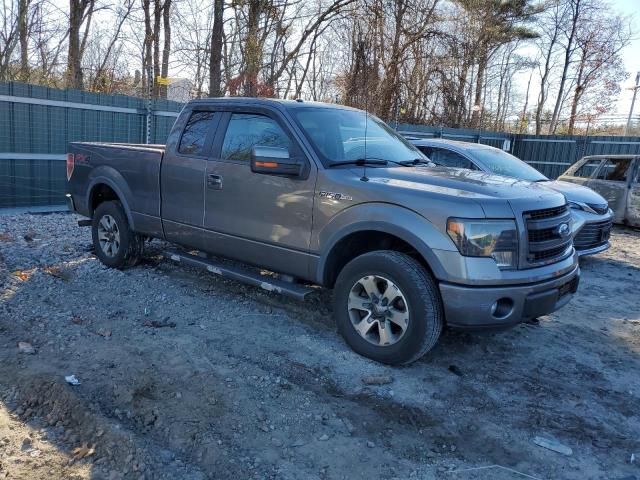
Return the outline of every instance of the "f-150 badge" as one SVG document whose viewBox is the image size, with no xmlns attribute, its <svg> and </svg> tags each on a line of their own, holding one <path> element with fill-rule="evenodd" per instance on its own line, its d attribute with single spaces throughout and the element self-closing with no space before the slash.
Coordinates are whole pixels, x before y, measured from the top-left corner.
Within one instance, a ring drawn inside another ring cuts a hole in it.
<svg viewBox="0 0 640 480">
<path fill-rule="evenodd" d="M 350 201 L 353 200 L 351 196 L 345 194 L 333 192 L 321 191 L 319 194 L 321 198 L 326 198 L 334 200 L 346 200 Z"/>
</svg>

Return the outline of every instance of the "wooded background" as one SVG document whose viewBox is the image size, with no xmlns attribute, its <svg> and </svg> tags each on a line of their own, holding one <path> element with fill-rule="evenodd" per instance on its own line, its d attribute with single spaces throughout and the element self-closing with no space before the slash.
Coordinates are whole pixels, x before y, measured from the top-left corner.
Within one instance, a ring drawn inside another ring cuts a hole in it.
<svg viewBox="0 0 640 480">
<path fill-rule="evenodd" d="M 290 98 L 336 102 L 370 110 L 387 121 L 544 134 L 583 133 L 586 127 L 606 134 L 607 128 L 593 126 L 602 115 L 610 111 L 626 75 L 620 51 L 628 45 L 634 34 L 630 21 L 615 13 L 606 0 L 321 0 L 67 0 L 4 0 L 0 20 L 0 81 L 19 81 L 38 85 L 144 97 L 149 90 L 154 98 L 165 98 L 181 87 L 186 97 L 236 95 Z"/>
</svg>

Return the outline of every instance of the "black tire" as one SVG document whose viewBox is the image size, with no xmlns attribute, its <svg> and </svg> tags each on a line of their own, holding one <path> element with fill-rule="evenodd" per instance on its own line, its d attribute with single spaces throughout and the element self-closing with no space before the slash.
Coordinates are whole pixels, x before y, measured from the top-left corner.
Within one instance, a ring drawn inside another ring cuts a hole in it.
<svg viewBox="0 0 640 480">
<path fill-rule="evenodd" d="M 120 269 L 136 265 L 140 261 L 143 251 L 143 238 L 132 231 L 123 208 L 119 201 L 108 201 L 100 204 L 94 212 L 92 219 L 92 237 L 94 249 L 96 255 L 102 263 L 112 268 L 116 268 Z M 107 254 L 101 245 L 98 236 L 98 231 L 101 220 L 107 215 L 111 217 L 115 223 L 119 236 L 119 243 L 118 248 L 113 251 L 111 255 Z"/>
<path fill-rule="evenodd" d="M 357 257 L 348 263 L 339 274 L 334 289 L 334 313 L 339 331 L 349 345 L 355 352 L 379 362 L 394 365 L 400 365 L 412 363 L 428 352 L 437 342 L 443 328 L 444 318 L 442 303 L 438 287 L 431 274 L 417 261 L 408 255 L 394 251 L 381 250 L 367 253 Z M 359 280 L 371 275 L 385 277 L 397 286 L 406 300 L 409 314 L 408 324 L 405 331 L 396 342 L 385 346 L 375 345 L 367 340 L 356 330 L 349 313 L 348 303 L 351 290 Z"/>
</svg>

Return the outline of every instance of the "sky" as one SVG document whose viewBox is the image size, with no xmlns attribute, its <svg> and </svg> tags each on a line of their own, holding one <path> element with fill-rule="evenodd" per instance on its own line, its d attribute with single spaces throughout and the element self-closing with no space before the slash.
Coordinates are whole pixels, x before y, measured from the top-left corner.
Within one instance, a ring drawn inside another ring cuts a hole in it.
<svg viewBox="0 0 640 480">
<path fill-rule="evenodd" d="M 632 42 L 622 51 L 622 55 L 627 76 L 626 80 L 622 82 L 619 97 L 612 110 L 605 115 L 617 123 L 624 123 L 630 110 L 633 93 L 629 88 L 634 86 L 636 74 L 640 71 L 640 0 L 609 0 L 611 10 L 624 16 L 631 22 L 634 38 Z M 514 82 L 516 89 L 522 96 L 523 103 L 530 71 L 522 71 L 515 75 Z M 529 110 L 535 109 L 535 105 L 539 91 L 539 77 L 534 74 L 530 89 L 529 100 Z M 530 44 L 522 49 L 522 54 L 534 58 L 536 54 L 535 47 Z M 639 89 L 634 109 L 634 118 L 640 117 L 640 91 Z"/>
<path fill-rule="evenodd" d="M 627 80 L 622 85 L 622 91 L 617 106 L 616 113 L 628 113 L 630 106 L 633 93 L 631 90 L 626 90 L 626 88 L 631 87 L 635 84 L 635 79 L 637 72 L 640 72 L 640 0 L 611 0 L 612 7 L 622 14 L 628 17 L 632 22 L 635 38 L 631 44 L 624 50 L 623 57 L 625 65 L 625 69 L 629 72 Z M 640 114 L 640 100 L 636 100 L 634 111 L 636 115 Z M 640 98 L 640 91 L 637 96 Z"/>
</svg>

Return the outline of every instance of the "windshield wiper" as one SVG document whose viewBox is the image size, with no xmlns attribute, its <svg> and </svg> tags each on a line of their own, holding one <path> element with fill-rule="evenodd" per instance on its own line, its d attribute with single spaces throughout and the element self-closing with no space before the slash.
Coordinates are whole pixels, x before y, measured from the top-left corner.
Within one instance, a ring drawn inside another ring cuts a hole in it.
<svg viewBox="0 0 640 480">
<path fill-rule="evenodd" d="M 329 164 L 328 167 L 330 168 L 343 165 L 355 165 L 359 166 L 370 165 L 387 165 L 389 161 L 381 159 L 358 159 L 354 160 L 336 161 Z"/>
</svg>

